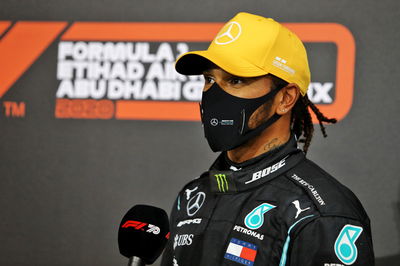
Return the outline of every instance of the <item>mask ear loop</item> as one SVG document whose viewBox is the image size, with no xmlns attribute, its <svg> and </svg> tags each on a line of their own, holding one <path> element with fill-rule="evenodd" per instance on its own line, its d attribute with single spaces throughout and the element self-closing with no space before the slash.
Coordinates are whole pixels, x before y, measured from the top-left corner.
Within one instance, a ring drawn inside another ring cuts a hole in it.
<svg viewBox="0 0 400 266">
<path fill-rule="evenodd" d="M 242 135 L 245 127 L 246 118 L 245 109 L 242 109 L 241 113 L 242 117 L 242 124 L 240 130 L 239 129 L 239 134 Z"/>
<path fill-rule="evenodd" d="M 240 126 L 239 134 L 242 135 L 247 132 L 245 132 L 244 133 L 246 126 L 246 113 L 245 109 L 242 109 L 241 111 L 242 119 L 241 128 Z M 264 96 L 267 96 L 268 94 L 272 95 L 268 97 L 268 98 L 263 104 L 269 100 L 274 98 L 279 91 L 286 86 L 281 86 L 276 88 Z M 266 124 L 268 126 L 273 123 L 280 118 L 280 115 L 275 114 L 272 116 L 266 121 L 262 124 Z M 253 111 L 253 113 L 258 109 L 257 107 L 257 109 Z M 259 127 L 263 126 L 264 125 L 260 125 Z M 250 130 L 245 130 L 248 132 Z"/>
<path fill-rule="evenodd" d="M 204 117 L 203 119 L 204 115 L 203 109 L 200 101 L 199 103 L 200 113 L 202 125 L 203 128 L 204 126 Z"/>
</svg>

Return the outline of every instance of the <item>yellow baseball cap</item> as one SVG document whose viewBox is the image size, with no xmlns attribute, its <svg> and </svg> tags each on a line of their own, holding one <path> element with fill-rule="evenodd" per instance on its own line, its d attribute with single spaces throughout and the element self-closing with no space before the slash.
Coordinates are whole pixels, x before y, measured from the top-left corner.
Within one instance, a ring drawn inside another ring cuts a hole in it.
<svg viewBox="0 0 400 266">
<path fill-rule="evenodd" d="M 252 77 L 265 75 L 270 73 L 290 83 L 295 83 L 299 86 L 302 96 L 306 94 L 310 80 L 310 72 L 305 47 L 299 38 L 291 31 L 279 23 L 270 18 L 265 18 L 257 15 L 241 12 L 225 24 L 211 43 L 207 50 L 201 51 L 194 51 L 183 54 L 177 60 L 175 66 L 177 72 L 186 75 L 201 75 L 207 66 L 208 61 L 210 61 L 231 74 L 242 77 Z"/>
</svg>

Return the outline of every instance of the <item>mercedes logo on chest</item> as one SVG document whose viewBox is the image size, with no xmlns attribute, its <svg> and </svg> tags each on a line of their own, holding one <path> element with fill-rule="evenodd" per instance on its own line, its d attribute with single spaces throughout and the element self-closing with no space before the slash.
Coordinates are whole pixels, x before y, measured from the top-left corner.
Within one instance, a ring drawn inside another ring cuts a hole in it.
<svg viewBox="0 0 400 266">
<path fill-rule="evenodd" d="M 197 213 L 197 212 L 202 206 L 205 200 L 206 196 L 204 192 L 199 192 L 196 194 L 188 201 L 187 206 L 187 214 L 190 216 L 192 216 Z"/>
</svg>

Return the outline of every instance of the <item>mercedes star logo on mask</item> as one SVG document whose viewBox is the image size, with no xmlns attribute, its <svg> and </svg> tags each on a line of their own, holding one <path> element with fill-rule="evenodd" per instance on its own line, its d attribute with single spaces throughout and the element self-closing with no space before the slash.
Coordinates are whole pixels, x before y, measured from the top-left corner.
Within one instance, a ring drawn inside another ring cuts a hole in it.
<svg viewBox="0 0 400 266">
<path fill-rule="evenodd" d="M 206 197 L 205 193 L 201 192 L 199 192 L 195 195 L 188 201 L 187 206 L 187 214 L 190 216 L 192 216 L 197 213 L 197 212 L 202 206 L 204 202 Z"/>
<path fill-rule="evenodd" d="M 212 118 L 210 122 L 212 126 L 217 126 L 218 124 L 218 120 L 215 118 L 213 118 L 213 120 Z"/>
<path fill-rule="evenodd" d="M 219 45 L 223 45 L 228 44 L 236 40 L 240 36 L 241 32 L 241 27 L 239 23 L 233 21 L 225 25 L 221 32 L 215 39 L 215 43 Z"/>
</svg>

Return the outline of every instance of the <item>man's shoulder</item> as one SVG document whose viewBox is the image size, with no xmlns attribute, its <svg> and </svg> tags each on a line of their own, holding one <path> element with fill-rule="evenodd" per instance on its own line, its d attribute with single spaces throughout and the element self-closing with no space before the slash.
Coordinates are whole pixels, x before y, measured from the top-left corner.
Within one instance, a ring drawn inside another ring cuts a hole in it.
<svg viewBox="0 0 400 266">
<path fill-rule="evenodd" d="M 321 216 L 339 216 L 357 220 L 362 222 L 368 220 L 368 217 L 362 205 L 353 192 L 316 164 L 310 160 L 306 159 L 285 173 L 285 177 L 297 188 L 301 188 L 304 194 L 313 202 Z"/>
</svg>

